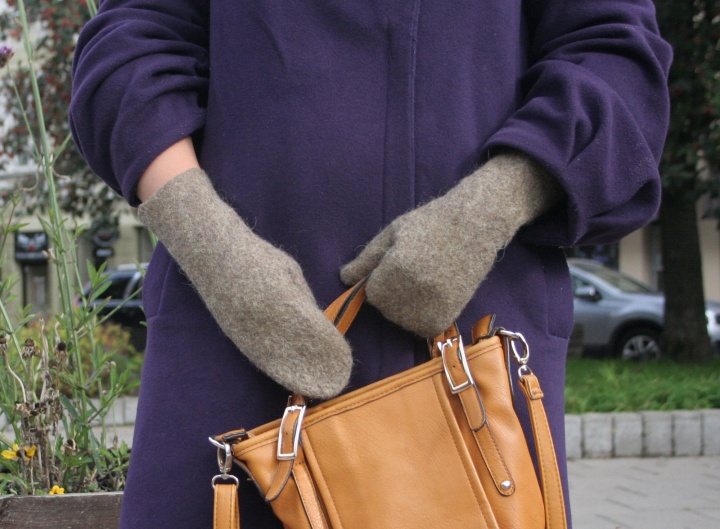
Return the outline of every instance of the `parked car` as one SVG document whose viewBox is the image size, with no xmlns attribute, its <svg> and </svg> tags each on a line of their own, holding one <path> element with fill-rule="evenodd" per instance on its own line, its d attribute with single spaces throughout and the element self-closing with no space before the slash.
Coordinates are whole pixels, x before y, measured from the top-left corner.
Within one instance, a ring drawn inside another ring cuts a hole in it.
<svg viewBox="0 0 720 529">
<path fill-rule="evenodd" d="M 661 356 L 660 339 L 663 328 L 664 308 L 664 295 L 651 287 L 631 277 L 591 260 L 573 258 L 568 260 L 572 281 L 574 300 L 575 325 L 582 327 L 583 350 L 585 354 L 617 356 L 627 360 L 653 358 Z M 720 303 L 709 300 L 706 304 L 706 314 L 709 334 L 716 354 L 720 354 Z"/>
<path fill-rule="evenodd" d="M 145 316 L 143 309 L 141 292 L 144 276 L 137 264 L 127 264 L 112 268 L 107 270 L 108 278 L 104 281 L 109 282 L 108 288 L 96 299 L 88 303 L 92 307 L 105 303 L 98 315 L 103 316 L 110 315 L 108 321 L 122 325 L 130 330 L 132 344 L 138 349 L 144 349 L 146 335 Z M 86 284 L 83 291 L 86 299 L 90 296 L 91 284 Z M 146 269 L 148 265 L 144 263 L 140 265 L 142 269 Z M 80 302 L 79 296 L 75 303 Z"/>
</svg>

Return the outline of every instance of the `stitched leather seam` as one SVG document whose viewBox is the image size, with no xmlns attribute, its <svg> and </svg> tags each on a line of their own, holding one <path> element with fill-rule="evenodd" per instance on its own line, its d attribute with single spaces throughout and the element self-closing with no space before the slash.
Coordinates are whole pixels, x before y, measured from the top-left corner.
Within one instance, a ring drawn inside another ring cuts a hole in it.
<svg viewBox="0 0 720 529">
<path fill-rule="evenodd" d="M 538 452 L 538 463 L 542 469 L 544 457 L 544 448 L 540 439 L 536 438 L 536 448 Z M 548 485 L 547 481 L 547 477 L 544 470 L 541 473 L 541 480 L 543 488 L 543 494 L 544 498 L 547 498 Z M 550 520 L 551 516 L 549 510 L 549 506 L 545 501 L 546 519 L 546 525 L 550 528 Z M 531 410 L 530 416 L 533 425 L 533 429 L 537 430 L 538 423 L 533 412 L 535 410 Z M 532 403 L 530 406 L 534 406 Z"/>
<path fill-rule="evenodd" d="M 230 522 L 230 527 L 233 529 L 239 529 L 239 520 L 237 520 L 237 515 L 239 515 L 239 509 L 238 500 L 236 492 L 231 495 L 233 504 L 230 510 L 229 516 Z"/>
<path fill-rule="evenodd" d="M 554 518 L 558 518 L 558 522 L 563 528 L 567 529 L 567 523 L 564 500 L 554 448 L 548 422 L 547 422 L 543 404 L 541 400 L 533 400 L 531 388 L 536 386 L 540 389 L 534 377 L 523 378 L 519 380 L 526 396 L 535 440 L 538 462 L 541 472 L 541 482 L 545 507 L 546 523 L 548 529 L 557 529 L 551 522 Z M 548 490 L 552 485 L 554 493 L 558 495 L 550 499 Z M 550 465 L 546 464 L 546 454 L 549 450 L 550 456 Z M 550 502 L 555 499 L 559 500 L 556 502 Z"/>
<path fill-rule="evenodd" d="M 479 431 L 474 433 L 474 438 L 482 456 L 486 466 L 499 493 L 506 497 L 510 495 L 515 491 L 514 480 L 511 473 L 508 468 L 500 451 L 489 423 L 488 423 Z M 498 484 L 499 479 L 493 469 L 494 465 L 490 461 L 489 457 L 485 453 L 480 440 L 481 431 L 486 428 L 491 442 L 498 459 L 513 485 L 512 489 L 509 491 L 503 491 Z"/>
<path fill-rule="evenodd" d="M 535 443 L 542 448 L 539 449 L 541 453 L 538 459 L 544 463 L 545 459 L 545 452 L 551 450 L 554 456 L 554 448 L 551 442 L 549 447 L 545 446 L 545 439 L 551 439 L 549 427 L 546 421 L 539 421 L 535 420 L 533 412 L 533 422 L 536 428 L 542 428 L 544 441 Z M 559 494 L 558 498 L 563 498 L 563 494 L 561 489 L 559 477 L 555 471 L 557 467 L 553 465 L 549 470 L 546 465 L 542 464 L 543 471 L 542 475 L 552 479 L 543 480 L 543 486 L 548 488 L 552 485 L 555 489 L 555 493 Z M 553 512 L 561 508 L 556 505 L 551 505 Z M 543 406 L 538 401 L 534 407 Z M 552 481 L 552 483 L 545 484 L 545 481 Z M 560 513 L 555 514 L 560 518 L 562 517 Z M 548 526 L 550 526 L 550 520 L 548 516 Z M 562 521 L 563 527 L 567 524 Z M 545 509 L 549 512 L 548 505 Z"/>
<path fill-rule="evenodd" d="M 310 513 L 312 509 L 309 502 L 313 499 L 312 498 L 306 499 L 303 493 L 304 487 L 299 485 L 298 477 L 295 471 L 295 465 L 293 471 L 296 487 L 305 511 L 311 529 L 324 529 L 328 527 L 328 524 L 323 519 L 319 520 L 320 526 L 316 527 L 317 523 L 313 523 Z M 299 467 L 305 467 L 306 478 L 307 476 L 305 486 L 315 487 L 309 474 L 309 470 L 306 462 L 299 462 L 296 466 Z M 310 490 L 309 493 L 314 494 L 318 501 L 318 516 L 323 516 L 321 507 L 319 504 L 319 499 L 317 491 Z"/>
<path fill-rule="evenodd" d="M 494 517 L 488 521 L 488 513 L 486 513 L 481 500 L 478 496 L 476 491 L 472 484 L 472 480 L 464 461 L 461 456 L 456 436 L 451 433 L 449 433 L 455 447 L 455 452 L 463 470 L 469 487 L 476 501 L 476 503 L 486 523 L 486 527 L 497 527 Z M 452 412 L 448 413 L 445 406 L 442 405 L 441 398 L 439 394 L 437 384 L 434 384 L 435 390 L 435 394 L 438 405 L 446 419 L 449 427 L 453 423 L 457 424 L 456 418 Z"/>
<path fill-rule="evenodd" d="M 282 461 L 278 463 L 275 473 L 269 487 L 267 493 L 263 492 L 265 501 L 269 503 L 275 501 L 282 493 L 291 475 L 294 464 L 294 460 L 287 461 Z M 274 485 L 284 465 L 289 467 L 282 482 L 278 489 L 277 493 L 273 497 L 268 496 Z"/>
<path fill-rule="evenodd" d="M 213 522 L 214 526 L 215 529 L 219 529 L 218 517 L 220 508 L 219 507 L 219 500 L 218 495 L 220 494 L 216 491 L 214 495 L 214 518 Z"/>
<path fill-rule="evenodd" d="M 474 429 L 470 419 L 470 415 L 468 409 L 477 401 L 471 395 L 469 399 L 473 404 L 466 404 L 467 394 L 466 390 L 458 395 L 464 414 L 469 426 L 473 433 L 473 437 L 482 457 L 486 467 L 498 492 L 504 496 L 509 496 L 513 494 L 515 489 L 513 477 L 507 466 L 494 436 L 490 423 L 487 419 L 484 425 L 478 430 Z M 505 479 L 509 479 L 513 485 L 509 490 L 503 490 L 499 484 Z M 496 459 L 504 469 L 504 477 L 498 477 L 496 470 Z M 487 441 L 483 441 L 489 437 L 489 447 Z M 487 455 L 486 452 L 492 452 Z M 487 430 L 486 434 L 483 430 Z"/>
<path fill-rule="evenodd" d="M 498 445 L 492 429 L 490 429 L 490 425 L 488 423 L 488 431 L 493 444 L 494 444 L 496 451 L 505 471 L 512 482 L 514 487 L 512 489 L 514 493 L 515 487 L 515 482 L 511 472 L 508 467 L 506 463 Z"/>
<path fill-rule="evenodd" d="M 227 510 L 226 516 L 227 524 L 221 524 L 219 516 L 221 511 L 226 511 L 220 507 L 225 499 L 232 503 L 232 494 L 230 494 L 230 498 L 226 498 L 227 494 L 219 492 L 223 489 L 216 489 L 215 495 L 214 514 L 214 525 L 215 529 L 234 529 L 233 520 L 234 506 L 231 505 L 231 509 Z M 218 485 L 219 488 L 225 485 Z"/>
<path fill-rule="evenodd" d="M 330 489 L 326 484 L 327 494 L 327 498 L 323 497 L 324 500 L 332 505 L 332 508 L 338 519 L 341 525 L 338 529 L 342 529 L 343 525 L 340 519 L 340 513 L 338 510 L 331 493 Z M 318 476 L 315 477 L 316 481 L 322 480 L 324 484 L 328 483 L 324 477 L 320 463 L 316 460 L 316 464 Z M 303 441 L 308 447 L 311 452 L 315 455 L 315 451 L 312 448 L 312 444 L 309 439 L 309 436 L 306 435 Z"/>
<path fill-rule="evenodd" d="M 493 469 L 494 465 L 490 461 L 483 448 L 483 444 L 480 439 L 484 429 L 487 429 L 491 436 L 491 441 L 494 443 L 490 429 L 490 424 L 487 422 L 479 431 L 473 431 L 473 437 L 482 457 L 486 467 L 498 491 L 502 494 L 502 491 L 498 485 L 498 479 Z M 472 430 L 472 426 L 468 417 L 464 402 L 462 402 L 462 398 L 460 398 L 461 404 L 467 420 L 468 420 L 468 424 Z M 505 467 L 504 461 L 501 461 Z M 497 446 L 495 446 L 496 450 L 497 452 Z"/>
<path fill-rule="evenodd" d="M 303 493 L 303 488 L 298 485 L 298 478 L 294 467 L 293 471 L 293 475 L 295 480 L 295 485 L 302 504 L 311 529 L 315 529 L 308 513 L 309 510 L 307 502 Z M 302 465 L 299 464 L 298 467 Z"/>
</svg>

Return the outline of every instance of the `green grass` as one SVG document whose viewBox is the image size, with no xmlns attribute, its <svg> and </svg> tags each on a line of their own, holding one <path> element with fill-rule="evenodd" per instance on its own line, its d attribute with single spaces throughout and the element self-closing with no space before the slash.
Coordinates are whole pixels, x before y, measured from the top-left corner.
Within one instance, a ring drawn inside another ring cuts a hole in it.
<svg viewBox="0 0 720 529">
<path fill-rule="evenodd" d="M 679 364 L 664 360 L 645 362 L 626 362 L 619 360 L 580 359 L 572 358 L 567 361 L 566 411 L 573 414 L 592 412 L 631 412 L 647 410 L 662 410 L 720 408 L 720 360 L 699 364 Z"/>
</svg>

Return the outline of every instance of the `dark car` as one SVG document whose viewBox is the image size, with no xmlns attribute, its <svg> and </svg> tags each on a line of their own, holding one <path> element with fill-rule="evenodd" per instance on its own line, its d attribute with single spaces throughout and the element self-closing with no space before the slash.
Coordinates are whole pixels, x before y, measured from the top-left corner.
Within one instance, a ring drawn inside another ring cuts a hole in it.
<svg viewBox="0 0 720 529">
<path fill-rule="evenodd" d="M 142 302 L 142 290 L 144 275 L 147 264 L 128 264 L 109 269 L 105 272 L 108 276 L 103 283 L 109 283 L 108 288 L 88 304 L 92 307 L 104 304 L 99 313 L 100 316 L 108 316 L 108 321 L 122 325 L 130 330 L 133 345 L 139 349 L 144 347 L 146 333 L 145 318 Z M 87 300 L 91 294 L 91 285 L 87 284 L 84 288 L 84 295 Z"/>
<path fill-rule="evenodd" d="M 588 354 L 608 354 L 625 359 L 657 358 L 661 354 L 660 339 L 663 328 L 664 308 L 664 294 L 626 275 L 606 267 L 592 260 L 578 259 L 568 259 L 573 288 L 575 324 L 582 328 L 583 351 Z M 708 330 L 715 352 L 720 352 L 720 303 L 708 300 L 706 307 Z"/>
</svg>

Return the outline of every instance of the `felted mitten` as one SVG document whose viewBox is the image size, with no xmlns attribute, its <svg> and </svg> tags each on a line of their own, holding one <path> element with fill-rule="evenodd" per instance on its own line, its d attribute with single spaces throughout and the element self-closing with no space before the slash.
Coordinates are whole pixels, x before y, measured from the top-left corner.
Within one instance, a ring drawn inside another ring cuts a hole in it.
<svg viewBox="0 0 720 529">
<path fill-rule="evenodd" d="M 549 174 L 527 156 L 517 152 L 507 152 L 494 157 L 476 171 L 463 179 L 446 194 L 397 218 L 374 238 L 355 259 L 341 269 L 341 279 L 347 284 L 353 284 L 372 272 L 366 287 L 368 301 L 379 309 L 386 318 L 423 337 L 432 338 L 443 332 L 456 320 L 496 261 L 497 252 L 509 243 L 519 228 L 550 208 L 563 196 L 562 188 Z"/>
<path fill-rule="evenodd" d="M 286 388 L 312 398 L 329 398 L 338 394 L 348 383 L 352 365 L 351 350 L 345 339 L 320 310 L 297 262 L 290 256 L 253 233 L 230 206 L 220 198 L 206 174 L 198 169 L 192 169 L 174 177 L 138 208 L 139 218 L 162 242 L 190 280 L 221 328 L 245 356 L 267 375 Z"/>
</svg>

